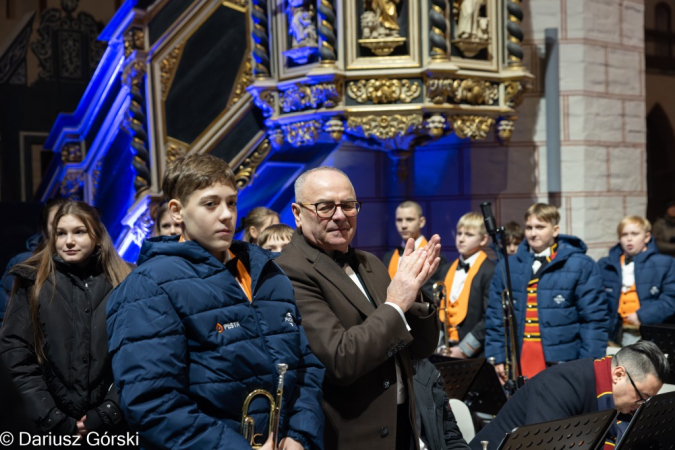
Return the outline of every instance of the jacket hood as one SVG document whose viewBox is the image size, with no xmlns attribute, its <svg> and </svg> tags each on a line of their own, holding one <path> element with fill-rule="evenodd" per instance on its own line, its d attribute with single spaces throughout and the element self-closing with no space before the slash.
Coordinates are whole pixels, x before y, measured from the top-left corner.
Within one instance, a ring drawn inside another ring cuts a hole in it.
<svg viewBox="0 0 675 450">
<path fill-rule="evenodd" d="M 54 254 L 53 259 L 56 270 L 66 274 L 70 274 L 84 280 L 88 276 L 95 276 L 99 274 L 103 271 L 100 262 L 100 249 L 97 247 L 93 253 L 89 257 L 86 264 L 82 267 L 79 267 L 64 261 L 58 254 Z M 36 279 L 37 267 L 33 267 L 22 263 L 16 265 L 11 269 L 10 273 L 18 277 L 32 282 Z"/>
<path fill-rule="evenodd" d="M 199 244 L 195 241 L 191 241 L 179 242 L 180 236 L 159 236 L 147 239 L 143 243 L 137 263 L 139 266 L 148 261 L 154 258 L 162 256 L 176 256 L 181 257 L 194 264 L 202 264 L 215 268 L 220 268 L 224 265 Z M 250 263 L 250 269 L 252 279 L 257 279 L 257 277 L 266 263 L 276 258 L 279 255 L 266 250 L 256 245 L 241 241 L 233 240 L 230 249 L 238 258 L 247 259 Z"/>
<path fill-rule="evenodd" d="M 634 257 L 634 261 L 639 262 L 643 262 L 650 258 L 650 257 L 659 253 L 658 249 L 655 242 L 655 239 L 652 237 L 647 244 L 647 249 Z M 610 261 L 615 265 L 620 266 L 620 259 L 623 253 L 623 251 L 620 242 L 610 249 L 609 256 Z"/>
<path fill-rule="evenodd" d="M 561 261 L 576 253 L 585 254 L 587 250 L 586 244 L 579 238 L 575 236 L 559 234 L 556 240 L 558 246 L 555 261 Z M 523 240 L 519 246 L 516 255 L 519 261 L 533 261 L 534 255 L 530 250 L 527 240 Z"/>
</svg>

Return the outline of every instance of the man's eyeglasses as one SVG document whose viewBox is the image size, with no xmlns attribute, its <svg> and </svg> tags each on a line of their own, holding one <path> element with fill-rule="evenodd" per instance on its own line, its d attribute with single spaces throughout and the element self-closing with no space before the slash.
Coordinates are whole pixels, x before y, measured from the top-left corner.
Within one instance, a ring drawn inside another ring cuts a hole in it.
<svg viewBox="0 0 675 450">
<path fill-rule="evenodd" d="M 336 211 L 338 206 L 340 207 L 344 215 L 350 217 L 356 216 L 359 213 L 362 203 L 358 201 L 348 201 L 340 203 L 330 202 L 306 203 L 297 203 L 300 205 L 309 209 L 310 206 L 312 206 L 318 217 L 326 219 L 332 218 Z"/>
</svg>

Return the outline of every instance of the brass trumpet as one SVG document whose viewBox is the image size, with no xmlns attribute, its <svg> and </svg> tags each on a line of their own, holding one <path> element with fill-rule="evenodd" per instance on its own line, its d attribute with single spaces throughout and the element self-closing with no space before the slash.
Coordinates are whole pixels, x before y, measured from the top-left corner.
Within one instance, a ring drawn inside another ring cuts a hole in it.
<svg viewBox="0 0 675 450">
<path fill-rule="evenodd" d="M 279 375 L 276 395 L 276 399 L 267 391 L 263 389 L 257 389 L 248 394 L 243 405 L 242 410 L 241 433 L 249 443 L 253 449 L 259 449 L 265 444 L 256 442 L 256 438 L 263 435 L 255 432 L 255 420 L 247 414 L 251 401 L 258 396 L 263 396 L 267 398 L 270 405 L 270 409 L 268 429 L 268 435 L 274 432 L 274 449 L 277 449 L 280 416 L 282 401 L 284 377 L 288 368 L 287 364 L 280 363 L 276 365 Z"/>
<path fill-rule="evenodd" d="M 444 282 L 439 281 L 434 283 L 432 289 L 433 300 L 436 306 L 440 311 L 441 307 L 441 303 L 443 302 L 444 319 L 445 320 L 441 321 L 443 335 L 444 337 L 445 349 L 449 351 L 450 348 L 448 332 L 449 321 L 448 310 L 447 293 L 447 289 Z M 439 319 L 440 321 L 440 314 Z"/>
</svg>

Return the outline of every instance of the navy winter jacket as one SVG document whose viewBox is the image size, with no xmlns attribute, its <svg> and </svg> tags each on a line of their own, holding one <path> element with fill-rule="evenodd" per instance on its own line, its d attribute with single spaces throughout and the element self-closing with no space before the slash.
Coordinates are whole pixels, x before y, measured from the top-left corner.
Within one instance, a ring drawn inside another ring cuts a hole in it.
<svg viewBox="0 0 675 450">
<path fill-rule="evenodd" d="M 139 265 L 111 295 L 108 304 L 109 349 L 121 406 L 131 426 L 139 431 L 143 448 L 192 449 L 251 449 L 239 431 L 243 404 L 250 391 L 263 388 L 275 396 L 278 378 L 276 363 L 287 363 L 289 368 L 285 378 L 279 437 L 291 437 L 308 449 L 322 449 L 324 421 L 321 405 L 324 368 L 310 351 L 294 299 L 294 292 L 289 280 L 274 262 L 272 254 L 253 245 L 236 241 L 231 246 L 232 252 L 245 263 L 252 280 L 253 302 L 249 301 L 237 281 L 224 265 L 195 241 L 178 242 L 178 236 L 153 238 L 144 242 L 139 260 Z M 267 436 L 270 403 L 258 396 L 249 410 L 256 423 L 256 430 Z"/>
<path fill-rule="evenodd" d="M 653 239 L 648 243 L 647 250 L 635 256 L 634 261 L 635 284 L 640 304 L 637 314 L 641 323 L 646 324 L 657 324 L 671 322 L 675 317 L 675 259 L 659 253 Z M 618 314 L 619 302 L 621 294 L 622 283 L 621 256 L 623 252 L 621 245 L 617 243 L 610 251 L 609 256 L 602 258 L 598 263 L 601 273 L 605 296 L 610 310 L 610 331 L 615 332 L 622 322 Z"/>
<path fill-rule="evenodd" d="M 544 358 L 549 364 L 591 357 L 598 358 L 606 354 L 609 310 L 601 289 L 602 284 L 598 266 L 591 258 L 585 255 L 587 248 L 579 238 L 573 236 L 559 235 L 557 239 L 558 244 L 557 255 L 543 270 L 540 276 L 537 293 L 537 304 Z M 518 346 L 522 349 L 528 283 L 531 279 L 534 254 L 529 251 L 528 241 L 522 241 L 516 254 L 509 257 L 509 261 L 517 325 Z M 497 363 L 503 363 L 505 358 L 501 297 L 504 286 L 500 269 L 496 270 L 492 281 L 486 316 L 486 357 L 495 357 Z"/>
</svg>

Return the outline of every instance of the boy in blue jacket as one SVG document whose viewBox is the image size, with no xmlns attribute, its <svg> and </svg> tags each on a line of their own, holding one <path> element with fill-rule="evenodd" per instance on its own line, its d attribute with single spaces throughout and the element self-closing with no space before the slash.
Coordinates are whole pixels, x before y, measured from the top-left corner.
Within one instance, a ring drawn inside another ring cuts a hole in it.
<svg viewBox="0 0 675 450">
<path fill-rule="evenodd" d="M 651 225 L 647 219 L 637 216 L 626 216 L 619 224 L 617 231 L 620 242 L 610 250 L 609 256 L 602 258 L 599 262 L 605 295 L 610 309 L 610 340 L 625 346 L 636 342 L 640 339 L 639 324 L 657 324 L 671 322 L 675 317 L 675 259 L 659 253 L 650 233 Z"/>
<path fill-rule="evenodd" d="M 525 214 L 525 240 L 519 245 L 516 255 L 509 256 L 510 274 L 512 283 L 517 335 L 523 374 L 532 377 L 550 365 L 582 358 L 599 358 L 605 355 L 608 335 L 607 324 L 609 314 L 606 300 L 602 294 L 600 273 L 597 264 L 585 254 L 587 247 L 578 237 L 559 234 L 560 215 L 556 207 L 546 204 L 538 203 L 531 206 Z M 504 365 L 505 355 L 501 297 L 505 285 L 500 271 L 496 270 L 491 285 L 486 316 L 486 357 L 495 357 L 497 373 L 502 381 L 506 380 Z"/>
<path fill-rule="evenodd" d="M 274 262 L 272 254 L 254 245 L 233 240 L 237 213 L 237 192 L 232 171 L 225 161 L 209 155 L 190 155 L 177 159 L 167 170 L 162 185 L 172 218 L 181 225 L 181 236 L 151 238 L 143 243 L 138 266 L 112 294 L 107 305 L 109 342 L 113 369 L 122 409 L 130 425 L 138 431 L 143 448 L 189 449 L 251 449 L 251 444 L 240 432 L 243 406 L 248 393 L 262 388 L 276 397 L 279 376 L 277 364 L 287 364 L 277 437 L 268 433 L 271 406 L 265 397 L 256 396 L 245 413 L 255 419 L 256 440 L 266 450 L 276 449 L 275 440 L 286 450 L 323 449 L 322 385 L 324 368 L 310 351 L 294 299 L 294 292 L 289 280 Z"/>
</svg>

